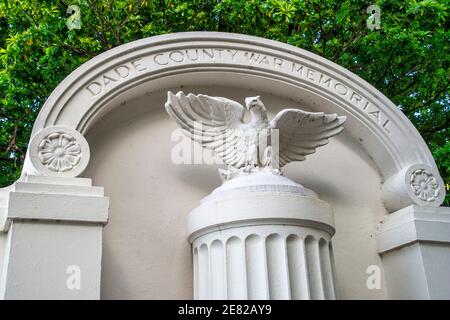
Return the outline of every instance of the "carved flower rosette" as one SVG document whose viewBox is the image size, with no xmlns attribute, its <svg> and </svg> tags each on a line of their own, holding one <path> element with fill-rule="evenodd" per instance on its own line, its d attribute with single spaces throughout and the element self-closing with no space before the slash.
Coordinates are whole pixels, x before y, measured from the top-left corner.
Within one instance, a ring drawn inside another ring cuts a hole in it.
<svg viewBox="0 0 450 320">
<path fill-rule="evenodd" d="M 411 187 L 416 197 L 423 201 L 431 202 L 436 200 L 439 196 L 440 190 L 440 186 L 437 180 L 432 173 L 424 169 L 420 169 L 413 172 L 410 179 Z"/>
<path fill-rule="evenodd" d="M 39 145 L 38 150 L 38 155 L 41 162 L 44 165 L 49 169 L 55 172 L 65 172 L 74 168 L 80 161 L 82 154 L 82 150 L 79 144 L 74 137 L 66 133 L 58 132 L 50 134 L 43 139 Z"/>
</svg>

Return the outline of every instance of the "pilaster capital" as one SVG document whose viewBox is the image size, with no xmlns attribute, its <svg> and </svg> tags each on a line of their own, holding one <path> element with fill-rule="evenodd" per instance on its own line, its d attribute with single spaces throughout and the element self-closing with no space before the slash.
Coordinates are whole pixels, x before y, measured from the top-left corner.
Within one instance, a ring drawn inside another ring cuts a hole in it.
<svg viewBox="0 0 450 320">
<path fill-rule="evenodd" d="M 378 232 L 377 236 L 378 246 L 378 252 L 381 254 L 417 242 L 433 242 L 446 243 L 450 244 L 450 208 L 446 207 L 424 207 L 416 205 L 411 205 L 384 217 L 378 226 Z"/>
<path fill-rule="evenodd" d="M 109 198 L 104 196 L 104 192 L 103 187 L 93 187 L 91 179 L 83 178 L 71 178 L 40 176 L 27 176 L 13 185 L 12 185 L 9 191 L 4 193 L 4 198 L 5 206 L 0 225 L 0 230 L 7 231 L 11 222 L 17 219 L 26 220 L 63 221 L 106 224 L 108 217 Z"/>
</svg>

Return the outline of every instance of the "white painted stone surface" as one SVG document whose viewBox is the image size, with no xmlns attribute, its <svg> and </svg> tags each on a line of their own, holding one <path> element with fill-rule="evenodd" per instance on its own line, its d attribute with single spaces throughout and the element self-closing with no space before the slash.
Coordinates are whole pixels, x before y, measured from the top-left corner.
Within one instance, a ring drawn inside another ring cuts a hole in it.
<svg viewBox="0 0 450 320">
<path fill-rule="evenodd" d="M 260 96 L 250 97 L 245 97 L 245 107 L 239 102 L 223 97 L 213 97 L 203 94 L 197 95 L 180 91 L 175 94 L 168 90 L 168 97 L 165 106 L 167 113 L 180 127 L 188 138 L 214 153 L 214 156 L 227 165 L 227 170 L 219 170 L 223 180 L 230 180 L 243 174 L 258 173 L 262 171 L 279 174 L 282 167 L 293 161 L 303 161 L 307 155 L 313 154 L 316 149 L 327 144 L 330 138 L 342 132 L 346 117 L 320 112 L 310 112 L 299 109 L 288 108 L 281 110 L 270 122 L 267 113 L 267 109 Z M 244 120 L 246 115 L 250 117 L 249 121 Z"/>
<path fill-rule="evenodd" d="M 69 127 L 63 126 L 52 126 L 43 129 L 33 135 L 27 151 L 30 156 L 30 160 L 35 170 L 27 173 L 47 176 L 68 177 L 77 177 L 83 172 L 89 162 L 90 154 L 89 146 L 83 135 L 77 131 Z"/>
<path fill-rule="evenodd" d="M 66 223 L 36 222 L 13 222 L 8 235 L 8 243 L 7 252 L 9 252 L 4 270 L 4 277 L 1 284 L 1 297 L 8 300 L 13 299 L 99 299 L 100 293 L 100 274 L 101 244 L 102 224 L 81 225 Z M 70 270 L 71 266 L 79 268 L 80 288 L 70 286 L 71 276 L 77 276 Z"/>
<path fill-rule="evenodd" d="M 334 233 L 332 211 L 328 204 L 318 199 L 314 193 L 306 191 L 302 186 L 272 173 L 253 173 L 248 176 L 234 178 L 218 188 L 190 213 L 188 220 L 189 239 L 192 243 L 194 272 L 194 299 L 230 299 L 234 300 L 251 299 L 335 299 L 334 268 L 331 245 L 331 237 Z"/>
<path fill-rule="evenodd" d="M 84 174 L 94 180 L 96 185 L 102 185 L 110 199 L 110 219 L 104 230 L 104 244 L 102 274 L 102 298 L 150 298 L 161 299 L 192 298 L 192 271 L 191 252 L 187 237 L 186 221 L 188 212 L 198 206 L 200 200 L 221 184 L 216 165 L 175 165 L 170 160 L 172 149 L 178 143 L 169 139 L 176 126 L 161 107 L 166 100 L 166 92 L 158 91 L 130 101 L 104 118 L 87 136 L 91 149 L 91 163 Z M 334 237 L 334 246 L 339 297 L 346 299 L 354 297 L 382 299 L 385 294 L 385 285 L 379 290 L 368 290 L 366 286 L 366 267 L 373 264 L 381 265 L 374 236 L 376 221 L 386 212 L 381 203 L 380 177 L 375 165 L 360 146 L 349 143 L 343 131 L 342 136 L 338 136 L 303 163 L 292 163 L 285 167 L 286 176 L 317 192 L 321 198 L 333 207 L 337 232 Z M 290 104 L 289 100 L 240 88 L 199 86 L 182 88 L 191 92 L 206 92 L 211 95 L 224 95 L 238 99 L 247 95 L 261 94 L 271 104 L 273 113 Z M 177 195 L 177 201 L 172 201 L 168 194 Z M 123 277 L 117 278 L 119 272 Z"/>
<path fill-rule="evenodd" d="M 205 84 L 212 86 L 232 85 L 238 87 L 263 90 L 268 94 L 275 94 L 299 101 L 310 100 L 325 112 L 338 110 L 349 119 L 345 130 L 362 145 L 378 166 L 384 180 L 399 181 L 400 185 L 390 186 L 391 192 L 399 192 L 400 199 L 405 197 L 401 179 L 394 178 L 411 165 L 425 165 L 436 179 L 442 194 L 446 192 L 431 154 L 422 138 L 404 114 L 381 93 L 357 76 L 329 61 L 304 50 L 274 41 L 244 35 L 209 32 L 192 32 L 160 36 L 133 42 L 110 50 L 93 59 L 76 70 L 60 84 L 46 102 L 35 123 L 32 136 L 36 135 L 43 127 L 64 126 L 85 134 L 102 116 L 119 103 L 110 103 L 117 98 L 123 102 L 147 92 L 180 85 Z M 40 169 L 33 166 L 29 152 L 24 169 L 25 173 L 36 173 Z M 398 209 L 404 204 L 397 204 L 396 196 L 383 199 L 387 207 Z M 438 207 L 442 202 L 442 195 L 426 204 Z M 416 204 L 416 195 L 408 200 L 408 204 Z"/>
<path fill-rule="evenodd" d="M 0 275 L 2 274 L 3 266 L 3 262 L 5 254 L 5 249 L 7 241 L 7 234 L 5 233 L 0 233 Z"/>
<path fill-rule="evenodd" d="M 30 177 L 14 184 L 7 196 L 6 216 L 1 228 L 7 232 L 7 238 L 3 248 L 2 273 L 0 283 L 0 293 L 2 299 L 98 299 L 100 295 L 100 283 L 102 247 L 102 229 L 108 218 L 108 199 L 104 197 L 103 188 L 92 187 L 89 179 L 70 178 Z"/>
<path fill-rule="evenodd" d="M 29 197 L 40 191 L 32 184 L 38 181 L 29 174 L 38 175 L 47 192 L 55 193 L 55 199 L 62 195 L 85 197 L 89 180 L 53 178 L 48 175 L 72 177 L 80 175 L 91 178 L 111 196 L 110 220 L 104 231 L 102 271 L 102 298 L 191 298 L 193 280 L 190 248 L 185 227 L 187 213 L 198 205 L 199 201 L 220 184 L 216 166 L 179 166 L 170 162 L 170 155 L 175 142 L 170 140 L 174 125 L 163 110 L 167 90 L 192 92 L 227 97 L 239 101 L 248 96 L 260 95 L 270 108 L 271 116 L 285 107 L 347 115 L 346 128 L 342 134 L 301 164 L 291 163 L 285 169 L 286 176 L 313 190 L 334 209 L 336 233 L 333 240 L 336 269 L 337 297 L 344 299 L 382 299 L 388 297 L 390 276 L 382 274 L 381 289 L 369 290 L 366 286 L 367 266 L 377 265 L 386 271 L 378 253 L 376 227 L 379 220 L 389 213 L 413 204 L 438 212 L 445 190 L 430 152 L 415 128 L 393 104 L 377 90 L 350 72 L 322 58 L 300 49 L 276 42 L 243 35 L 195 32 L 174 34 L 145 39 L 115 48 L 86 63 L 66 78 L 48 99 L 33 128 L 32 141 L 41 133 L 56 127 L 71 130 L 76 141 L 90 150 L 90 159 L 84 163 L 82 151 L 79 160 L 71 158 L 54 174 L 34 164 L 32 159 L 39 159 L 39 147 L 27 155 L 21 189 Z M 0 220 L 4 232 L 10 227 L 2 195 L 9 193 L 7 188 L 0 191 Z M 82 212 L 56 215 L 60 218 L 79 221 L 88 217 Z M 432 182 L 426 190 L 418 188 L 423 172 Z M 423 251 L 425 255 L 446 261 L 434 248 Z M 389 271 L 398 270 L 400 264 L 390 263 Z M 116 80 L 105 85 L 105 75 Z M 3 233 L 3 240 L 14 233 Z M 100 213 L 99 219 L 104 221 L 105 215 Z M 98 189 L 91 189 L 98 197 Z M 386 252 L 382 261 L 388 261 Z"/>
<path fill-rule="evenodd" d="M 450 208 L 433 209 L 416 206 L 410 206 L 392 214 L 382 222 L 378 236 L 378 246 L 382 259 L 390 298 L 397 299 L 450 299 L 450 271 L 448 267 L 450 263 Z"/>
<path fill-rule="evenodd" d="M 8 197 L 9 191 L 12 187 L 8 187 L 6 188 L 0 189 L 0 225 L 5 225 L 6 218 L 7 212 Z M 2 229 L 0 229 L 0 278 L 2 273 L 4 256 L 5 256 L 5 249 L 7 241 L 7 234 L 1 231 L 5 231 Z"/>
</svg>

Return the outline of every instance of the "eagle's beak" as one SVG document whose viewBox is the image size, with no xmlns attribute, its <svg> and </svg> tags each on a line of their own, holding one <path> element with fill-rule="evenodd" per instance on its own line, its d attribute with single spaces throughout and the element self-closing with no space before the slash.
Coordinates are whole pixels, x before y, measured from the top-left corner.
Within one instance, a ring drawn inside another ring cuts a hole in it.
<svg viewBox="0 0 450 320">
<path fill-rule="evenodd" d="M 250 111 L 252 107 L 254 107 L 257 103 L 257 101 L 255 99 L 251 98 L 247 98 L 245 101 L 246 108 Z"/>
</svg>

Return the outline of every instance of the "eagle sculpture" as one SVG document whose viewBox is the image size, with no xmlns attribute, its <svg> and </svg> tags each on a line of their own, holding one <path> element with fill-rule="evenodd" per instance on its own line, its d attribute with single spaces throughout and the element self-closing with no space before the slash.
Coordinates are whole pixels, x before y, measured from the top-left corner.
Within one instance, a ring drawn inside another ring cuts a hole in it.
<svg viewBox="0 0 450 320">
<path fill-rule="evenodd" d="M 168 113 L 178 124 L 189 138 L 201 144 L 204 148 L 211 149 L 228 166 L 228 170 L 219 170 L 224 179 L 230 179 L 243 172 L 250 173 L 261 170 L 270 170 L 276 173 L 281 173 L 280 168 L 290 162 L 304 160 L 306 155 L 314 153 L 317 148 L 328 143 L 329 138 L 336 135 L 342 131 L 346 117 L 335 114 L 326 114 L 322 112 L 309 112 L 298 109 L 285 109 L 279 112 L 273 120 L 269 122 L 266 109 L 259 96 L 245 98 L 245 108 L 238 102 L 222 97 L 213 97 L 201 94 L 195 95 L 190 93 L 186 95 L 182 92 L 175 94 L 169 91 L 165 107 Z M 248 110 L 251 115 L 250 121 L 244 122 L 244 116 Z"/>
</svg>

